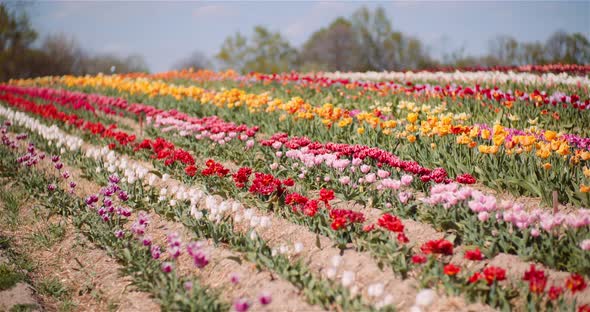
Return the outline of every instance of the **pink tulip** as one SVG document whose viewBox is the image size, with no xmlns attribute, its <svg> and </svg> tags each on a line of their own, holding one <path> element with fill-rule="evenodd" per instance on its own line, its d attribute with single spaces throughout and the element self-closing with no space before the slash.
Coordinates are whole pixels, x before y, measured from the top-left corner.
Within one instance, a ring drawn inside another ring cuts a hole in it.
<svg viewBox="0 0 590 312">
<path fill-rule="evenodd" d="M 400 180 L 401 180 L 401 184 L 404 186 L 408 186 L 412 183 L 413 179 L 413 176 L 409 175 L 403 175 Z"/>
<path fill-rule="evenodd" d="M 165 273 L 169 273 L 171 272 L 173 268 L 173 264 L 170 262 L 163 262 L 161 265 L 161 270 Z"/>
<path fill-rule="evenodd" d="M 350 182 L 350 177 L 346 176 L 339 178 L 339 182 L 344 185 L 348 185 Z"/>
<path fill-rule="evenodd" d="M 379 169 L 377 173 L 377 176 L 382 179 L 384 179 L 390 176 L 390 172 L 383 170 Z"/>
</svg>

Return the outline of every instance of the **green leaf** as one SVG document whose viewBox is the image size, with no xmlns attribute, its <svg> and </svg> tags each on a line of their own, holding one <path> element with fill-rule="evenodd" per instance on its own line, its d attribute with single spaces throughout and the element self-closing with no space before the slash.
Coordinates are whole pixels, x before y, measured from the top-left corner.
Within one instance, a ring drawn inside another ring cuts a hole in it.
<svg viewBox="0 0 590 312">
<path fill-rule="evenodd" d="M 315 244 L 318 249 L 322 250 L 321 243 L 319 235 L 316 235 L 316 240 Z"/>
<path fill-rule="evenodd" d="M 227 259 L 232 260 L 236 262 L 240 265 L 242 264 L 242 260 L 241 257 L 237 256 L 230 256 L 226 257 Z"/>
<path fill-rule="evenodd" d="M 150 170 L 149 173 L 151 173 L 155 175 L 161 179 L 162 178 L 162 174 L 158 171 L 154 170 Z"/>
<path fill-rule="evenodd" d="M 451 242 L 454 243 L 455 243 L 456 238 L 457 238 L 455 234 L 452 234 L 448 236 L 447 237 L 446 239 Z"/>
</svg>

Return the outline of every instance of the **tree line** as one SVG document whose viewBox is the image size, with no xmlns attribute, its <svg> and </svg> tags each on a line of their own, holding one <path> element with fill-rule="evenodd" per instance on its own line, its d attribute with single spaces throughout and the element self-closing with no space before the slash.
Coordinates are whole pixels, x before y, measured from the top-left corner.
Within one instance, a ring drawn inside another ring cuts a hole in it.
<svg viewBox="0 0 590 312">
<path fill-rule="evenodd" d="M 339 17 L 328 26 L 313 33 L 300 49 L 296 49 L 278 32 L 272 32 L 261 26 L 256 26 L 250 39 L 238 33 L 227 38 L 215 58 L 225 67 L 247 72 L 253 71 L 271 73 L 283 72 L 298 69 L 302 71 L 380 71 L 429 69 L 439 67 L 510 66 L 532 64 L 538 65 L 549 64 L 590 64 L 590 41 L 581 33 L 568 34 L 562 31 L 555 32 L 544 42 L 518 42 L 513 36 L 501 35 L 489 41 L 488 54 L 479 57 L 465 56 L 462 48 L 444 55 L 441 60 L 434 58 L 419 39 L 393 29 L 391 21 L 383 8 L 379 7 L 372 11 L 364 6 L 355 12 L 349 18 Z"/>
<path fill-rule="evenodd" d="M 175 63 L 173 69 L 190 68 L 198 69 L 219 67 L 235 69 L 243 73 L 253 72 L 276 73 L 295 70 L 304 71 L 378 71 L 431 69 L 441 67 L 506 66 L 532 64 L 590 64 L 590 41 L 581 33 L 570 34 L 560 31 L 555 32 L 544 42 L 520 42 L 510 35 L 501 35 L 489 41 L 488 54 L 481 56 L 466 56 L 462 49 L 446 54 L 440 59 L 433 57 L 426 46 L 417 38 L 395 30 L 384 9 L 380 7 L 372 10 L 362 6 L 349 17 L 338 17 L 327 26 L 314 32 L 300 48 L 295 47 L 279 32 L 274 32 L 263 26 L 256 26 L 249 37 L 238 32 L 226 38 L 212 61 L 198 50 Z M 0 3 L 0 81 L 15 78 L 70 74 L 78 75 L 104 73 L 148 72 L 148 66 L 141 55 L 120 56 L 104 54 L 91 54 L 83 50 L 76 40 L 64 34 L 50 35 L 44 38 L 38 47 L 33 46 L 39 35 L 32 27 L 26 14 Z"/>
<path fill-rule="evenodd" d="M 123 57 L 109 54 L 92 54 L 84 51 L 75 39 L 64 34 L 56 34 L 45 36 L 38 47 L 34 44 L 38 38 L 38 34 L 32 27 L 29 19 L 22 9 L 12 8 L 4 3 L 0 3 L 0 81 L 5 81 L 12 78 L 20 78 L 70 74 L 79 75 L 115 72 L 121 73 L 130 72 L 148 72 L 148 66 L 141 55 L 131 55 Z"/>
</svg>

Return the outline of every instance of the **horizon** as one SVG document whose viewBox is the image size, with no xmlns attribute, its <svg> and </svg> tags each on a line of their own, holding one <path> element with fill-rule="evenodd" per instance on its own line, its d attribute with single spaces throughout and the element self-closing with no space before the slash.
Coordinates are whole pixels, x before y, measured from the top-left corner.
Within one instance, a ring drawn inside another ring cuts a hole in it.
<svg viewBox="0 0 590 312">
<path fill-rule="evenodd" d="M 544 41 L 554 32 L 560 30 L 570 33 L 579 32 L 590 38 L 590 2 L 579 1 L 569 2 L 526 2 L 522 1 L 500 2 L 394 2 L 221 2 L 38 2 L 26 8 L 33 26 L 38 31 L 40 40 L 50 34 L 63 33 L 74 37 L 85 51 L 95 54 L 113 54 L 122 56 L 139 53 L 144 59 L 152 72 L 168 71 L 174 63 L 196 51 L 200 51 L 212 60 L 226 38 L 238 31 L 247 36 L 251 34 L 255 25 L 267 26 L 271 31 L 278 31 L 298 50 L 315 31 L 327 26 L 338 17 L 349 18 L 354 11 L 363 6 L 373 9 L 379 6 L 383 6 L 392 22 L 393 29 L 419 38 L 432 56 L 439 59 L 444 55 L 463 48 L 465 55 L 480 56 L 487 52 L 489 41 L 498 35 L 511 35 L 520 42 Z M 462 23 L 443 23 L 461 19 Z"/>
</svg>

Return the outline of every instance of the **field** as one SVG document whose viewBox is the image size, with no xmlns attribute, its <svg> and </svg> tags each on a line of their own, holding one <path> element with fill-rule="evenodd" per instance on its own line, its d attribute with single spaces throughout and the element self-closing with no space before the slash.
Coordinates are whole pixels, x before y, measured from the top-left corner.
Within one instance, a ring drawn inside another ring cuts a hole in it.
<svg viewBox="0 0 590 312">
<path fill-rule="evenodd" d="M 590 66 L 553 66 L 436 72 L 247 74 L 189 70 L 150 74 L 45 77 L 11 81 L 0 86 L 0 115 L 2 142 L 0 149 L 0 310 L 21 311 L 40 309 L 66 311 L 249 311 L 590 311 L 590 209 L 590 165 Z M 12 293 L 25 299 L 7 304 Z"/>
</svg>

